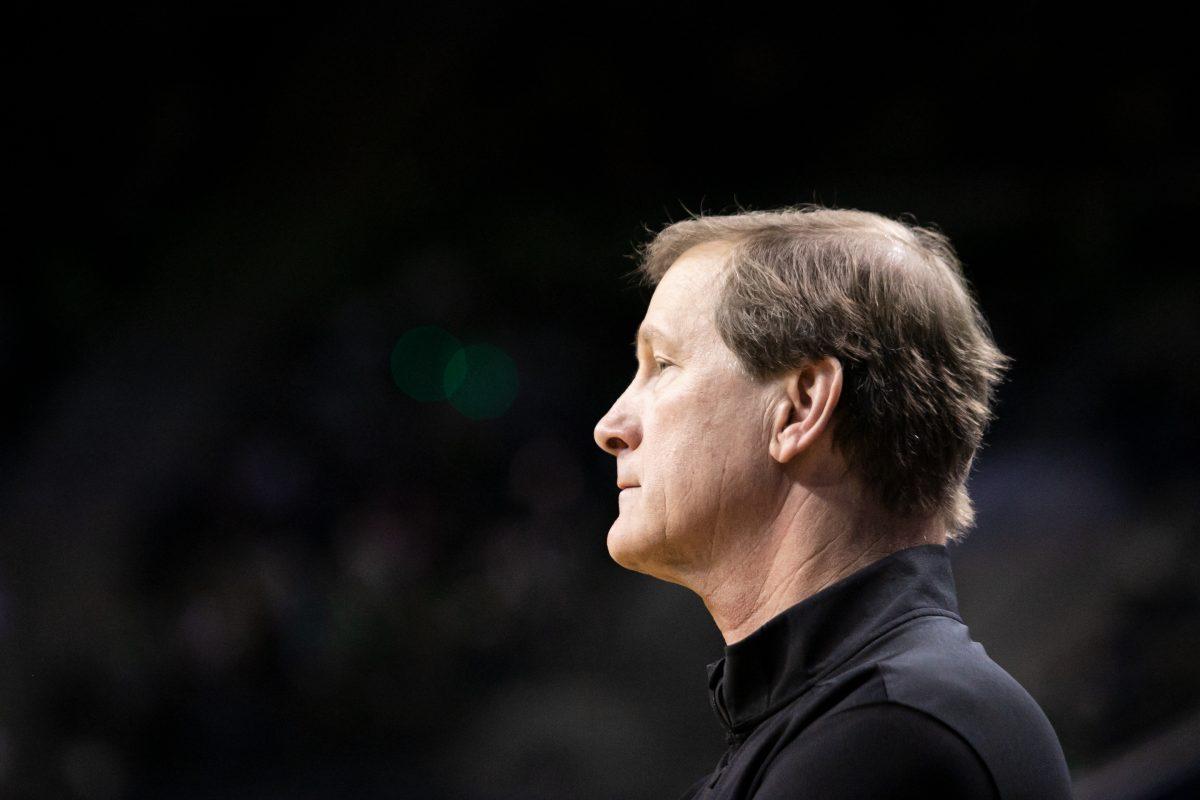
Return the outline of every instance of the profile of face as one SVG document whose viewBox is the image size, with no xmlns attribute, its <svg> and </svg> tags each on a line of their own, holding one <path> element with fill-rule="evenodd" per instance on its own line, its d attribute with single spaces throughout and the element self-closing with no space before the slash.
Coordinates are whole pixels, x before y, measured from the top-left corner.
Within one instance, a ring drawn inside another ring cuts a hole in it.
<svg viewBox="0 0 1200 800">
<path fill-rule="evenodd" d="M 781 464 L 773 458 L 768 446 L 780 412 L 787 416 L 776 386 L 756 385 L 738 370 L 736 359 L 717 332 L 713 320 L 727 245 L 719 241 L 695 246 L 678 258 L 656 287 L 640 330 L 637 371 L 628 387 L 596 425 L 593 436 L 598 446 L 617 458 L 617 484 L 630 487 L 619 491 L 619 515 L 608 532 L 607 545 L 611 557 L 623 567 L 691 587 L 720 558 L 745 549 L 748 527 L 761 526 L 781 486 Z"/>
</svg>

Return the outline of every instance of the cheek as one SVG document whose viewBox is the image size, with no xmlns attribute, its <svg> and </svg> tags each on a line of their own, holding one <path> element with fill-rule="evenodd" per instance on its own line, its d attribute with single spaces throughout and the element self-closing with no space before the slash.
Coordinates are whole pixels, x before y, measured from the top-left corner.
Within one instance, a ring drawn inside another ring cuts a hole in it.
<svg viewBox="0 0 1200 800">
<path fill-rule="evenodd" d="M 681 403 L 660 405 L 652 418 L 646 420 L 644 431 L 646 450 L 644 457 L 648 471 L 654 474 L 646 476 L 666 485 L 677 483 L 695 471 L 699 463 L 706 457 L 705 448 L 712 448 L 715 442 L 705 437 L 706 422 L 702 416 L 688 414 L 693 409 Z"/>
<path fill-rule="evenodd" d="M 722 444 L 714 437 L 708 436 L 702 427 L 696 426 L 681 431 L 655 453 L 653 475 L 655 485 L 649 500 L 674 522 L 694 521 L 698 517 L 707 516 L 722 500 Z"/>
<path fill-rule="evenodd" d="M 698 495 L 730 480 L 753 465 L 753 451 L 763 445 L 759 440 L 761 434 L 751 422 L 753 404 L 748 398 L 720 388 L 721 382 L 715 379 L 704 380 L 701 387 L 689 386 L 682 374 L 671 384 L 664 383 L 652 404 L 646 408 L 643 418 L 643 483 L 658 484 L 662 500 L 671 504 L 673 515 L 681 503 L 703 503 L 710 499 Z"/>
<path fill-rule="evenodd" d="M 677 429 L 676 434 L 660 452 L 662 460 L 656 459 L 656 464 L 669 472 L 668 484 L 678 491 L 687 491 L 688 497 L 675 496 L 669 499 L 704 505 L 739 496 L 762 478 L 764 463 L 761 454 L 767 451 L 760 431 L 754 428 L 744 409 L 725 414 L 723 409 L 719 416 L 697 419 Z"/>
<path fill-rule="evenodd" d="M 672 377 L 657 387 L 651 400 L 644 409 L 643 419 L 644 429 L 648 436 L 656 436 L 664 440 L 677 438 L 706 418 L 712 416 L 711 398 L 690 386 L 684 375 Z"/>
</svg>

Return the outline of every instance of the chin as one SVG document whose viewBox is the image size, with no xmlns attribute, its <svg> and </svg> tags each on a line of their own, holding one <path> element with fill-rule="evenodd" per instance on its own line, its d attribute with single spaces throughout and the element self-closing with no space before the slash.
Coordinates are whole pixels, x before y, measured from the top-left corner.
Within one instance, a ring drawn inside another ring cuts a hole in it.
<svg viewBox="0 0 1200 800">
<path fill-rule="evenodd" d="M 618 519 L 610 529 L 607 538 L 607 549 L 612 560 L 620 566 L 628 570 L 671 582 L 678 582 L 666 574 L 658 547 L 659 539 L 655 531 L 635 528 Z"/>
<path fill-rule="evenodd" d="M 639 572 L 646 572 L 646 563 L 650 554 L 648 546 L 649 542 L 647 534 L 628 525 L 626 520 L 618 519 L 609 530 L 607 538 L 607 548 L 610 556 L 614 562 L 627 569 Z"/>
</svg>

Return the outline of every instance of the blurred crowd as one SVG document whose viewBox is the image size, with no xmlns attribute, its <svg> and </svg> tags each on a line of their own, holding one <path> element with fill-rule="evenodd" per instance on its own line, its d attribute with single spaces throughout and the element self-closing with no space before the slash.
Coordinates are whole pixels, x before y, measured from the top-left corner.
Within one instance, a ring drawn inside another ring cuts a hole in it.
<svg viewBox="0 0 1200 800">
<path fill-rule="evenodd" d="M 1002 349 L 1017 359 L 970 483 L 979 525 L 952 553 L 962 612 L 975 638 L 1036 697 L 1057 729 L 1073 773 L 1083 775 L 1200 708 L 1200 471 L 1196 464 L 1200 290 L 1186 239 L 1197 209 L 1194 116 L 1177 76 L 1155 65 L 1084 85 L 1050 78 L 1058 49 L 1018 21 L 916 52 L 918 84 L 817 82 L 790 38 L 727 27 L 719 63 L 646 45 L 636 64 L 606 45 L 560 40 L 513 45 L 527 23 L 496 8 L 461 20 L 453 10 L 423 12 L 436 35 L 359 16 L 144 21 L 109 39 L 45 24 L 18 51 L 30 79 L 15 90 L 24 164 L 22 236 L 0 294 L 0 367 L 7 378 L 0 429 L 0 796 L 86 798 L 657 798 L 675 796 L 719 759 L 724 744 L 706 697 L 705 664 L 721 655 L 721 639 L 695 596 L 612 564 L 604 540 L 617 509 L 613 460 L 594 445 L 591 430 L 634 373 L 629 344 L 650 295 L 625 279 L 633 244 L 685 213 L 818 200 L 938 223 L 956 245 Z M 470 418 L 449 402 L 413 399 L 396 384 L 388 359 L 406 331 L 432 324 L 511 358 L 519 385 L 511 406 L 495 418 Z M 726 103 L 718 130 L 696 128 L 715 97 Z M 788 117 L 779 98 L 819 113 Z M 890 52 L 891 33 L 859 49 Z M 667 82 L 686 62 L 695 79 Z M 778 139 L 758 128 L 779 118 Z"/>
</svg>

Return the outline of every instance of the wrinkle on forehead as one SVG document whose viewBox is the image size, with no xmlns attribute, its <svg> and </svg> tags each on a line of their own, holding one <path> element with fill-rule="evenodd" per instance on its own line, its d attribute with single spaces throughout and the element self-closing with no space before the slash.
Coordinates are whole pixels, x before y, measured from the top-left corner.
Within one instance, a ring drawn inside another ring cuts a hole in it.
<svg viewBox="0 0 1200 800">
<path fill-rule="evenodd" d="M 725 261 L 721 256 L 729 248 L 725 242 L 708 242 L 689 249 L 668 269 L 651 299 L 646 319 L 653 317 L 663 319 L 663 326 L 683 339 L 693 339 L 701 335 L 708 336 L 715 334 L 714 315 L 718 284 L 723 276 Z"/>
</svg>

